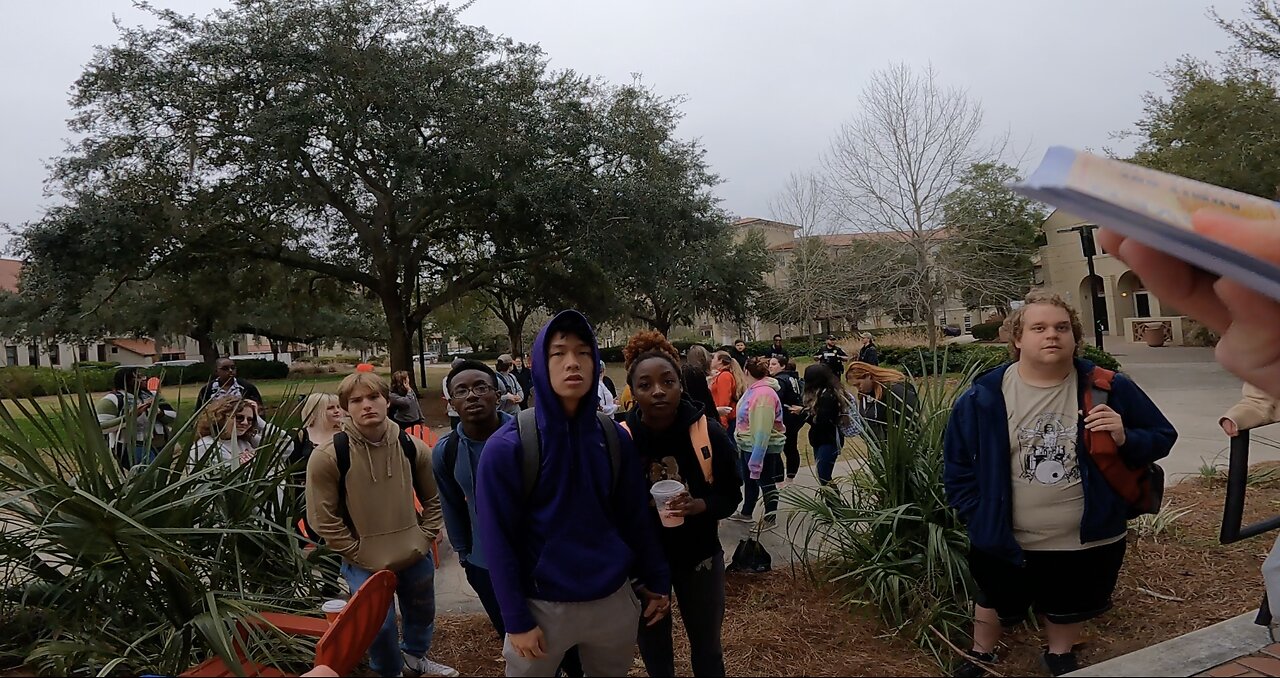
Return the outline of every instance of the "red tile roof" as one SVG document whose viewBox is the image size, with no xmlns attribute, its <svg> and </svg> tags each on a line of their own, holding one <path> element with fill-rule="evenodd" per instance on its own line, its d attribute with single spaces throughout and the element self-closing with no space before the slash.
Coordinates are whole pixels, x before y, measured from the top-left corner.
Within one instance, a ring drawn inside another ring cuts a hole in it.
<svg viewBox="0 0 1280 678">
<path fill-rule="evenodd" d="M 760 218 L 742 218 L 732 223 L 731 226 L 736 227 L 741 227 L 754 224 L 767 225 L 771 225 L 777 227 L 789 228 L 796 231 L 799 227 L 783 222 Z"/>
<path fill-rule="evenodd" d="M 138 339 L 123 338 L 119 339 L 109 339 L 107 343 L 114 345 L 120 348 L 139 355 L 149 357 L 157 355 L 156 346 L 154 341 L 147 339 Z"/>
</svg>

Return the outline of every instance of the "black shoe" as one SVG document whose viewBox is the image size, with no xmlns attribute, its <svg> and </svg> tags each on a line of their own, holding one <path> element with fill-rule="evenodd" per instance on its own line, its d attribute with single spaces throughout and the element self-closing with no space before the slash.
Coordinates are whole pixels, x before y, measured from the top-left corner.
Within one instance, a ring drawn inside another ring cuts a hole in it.
<svg viewBox="0 0 1280 678">
<path fill-rule="evenodd" d="M 1071 672 L 1076 671 L 1079 667 L 1079 663 L 1076 655 L 1073 651 L 1063 654 L 1053 654 L 1045 650 L 1041 659 L 1042 666 L 1053 676 L 1061 676 Z"/>
<path fill-rule="evenodd" d="M 987 675 L 988 671 L 979 662 L 987 664 L 992 664 L 996 662 L 996 655 L 993 653 L 981 653 L 970 651 L 966 654 L 972 659 L 962 662 L 951 675 L 955 678 L 981 678 Z"/>
</svg>

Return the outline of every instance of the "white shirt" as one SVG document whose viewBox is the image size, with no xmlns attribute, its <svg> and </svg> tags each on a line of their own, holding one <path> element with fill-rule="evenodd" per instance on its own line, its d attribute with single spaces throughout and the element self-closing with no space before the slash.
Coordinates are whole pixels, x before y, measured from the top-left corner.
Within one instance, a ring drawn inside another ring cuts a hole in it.
<svg viewBox="0 0 1280 678">
<path fill-rule="evenodd" d="M 618 407 L 611 393 L 601 380 L 598 382 L 597 389 L 600 410 L 607 415 L 613 416 Z"/>
</svg>

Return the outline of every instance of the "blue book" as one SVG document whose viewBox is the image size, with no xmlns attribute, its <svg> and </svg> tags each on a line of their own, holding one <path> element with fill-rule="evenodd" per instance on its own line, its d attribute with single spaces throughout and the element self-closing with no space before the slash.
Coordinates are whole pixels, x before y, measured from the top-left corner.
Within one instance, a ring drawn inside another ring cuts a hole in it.
<svg viewBox="0 0 1280 678">
<path fill-rule="evenodd" d="M 1280 203 L 1132 164 L 1060 147 L 1051 147 L 1040 165 L 1025 181 L 1010 186 L 1015 192 L 1049 204 L 1214 274 L 1234 280 L 1274 299 L 1280 300 L 1280 266 L 1200 235 L 1192 229 L 1191 216 L 1198 209 L 1211 208 L 1246 219 L 1280 220 Z"/>
</svg>

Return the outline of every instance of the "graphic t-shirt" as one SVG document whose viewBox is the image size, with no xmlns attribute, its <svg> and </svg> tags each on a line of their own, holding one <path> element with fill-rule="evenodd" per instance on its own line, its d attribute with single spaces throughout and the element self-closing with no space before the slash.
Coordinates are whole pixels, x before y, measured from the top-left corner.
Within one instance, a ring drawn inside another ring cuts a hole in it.
<svg viewBox="0 0 1280 678">
<path fill-rule="evenodd" d="M 1124 536 L 1085 544 L 1080 543 L 1080 527 L 1084 506 L 1084 495 L 1077 455 L 1078 411 L 1078 378 L 1074 369 L 1062 383 L 1047 387 L 1033 386 L 1022 380 L 1016 364 L 1005 372 L 1002 389 L 1008 413 L 1008 426 L 1012 469 L 1012 525 L 1015 539 L 1025 550 L 1080 550 L 1113 542 Z"/>
</svg>

